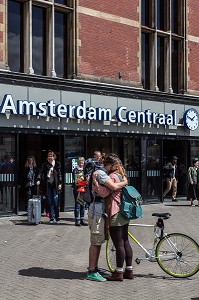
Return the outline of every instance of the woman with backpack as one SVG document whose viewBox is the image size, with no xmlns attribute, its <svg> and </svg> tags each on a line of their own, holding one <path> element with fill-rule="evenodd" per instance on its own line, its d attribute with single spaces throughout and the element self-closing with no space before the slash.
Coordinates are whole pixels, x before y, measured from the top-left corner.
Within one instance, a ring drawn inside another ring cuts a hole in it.
<svg viewBox="0 0 199 300">
<path fill-rule="evenodd" d="M 72 173 L 73 182 L 72 183 L 73 192 L 75 203 L 75 208 L 74 212 L 75 218 L 75 226 L 79 226 L 80 227 L 81 225 L 86 226 L 88 225 L 86 221 L 85 223 L 84 217 L 85 213 L 85 203 L 80 204 L 77 200 L 78 192 L 78 180 L 83 180 L 84 178 L 84 170 L 85 158 L 83 157 L 79 157 L 77 162 L 77 166 L 74 169 Z"/>
<path fill-rule="evenodd" d="M 123 279 L 134 279 L 132 264 L 132 259 L 133 253 L 128 238 L 128 229 L 129 219 L 127 219 L 121 214 L 120 210 L 119 205 L 121 201 L 121 189 L 113 191 L 104 186 L 100 186 L 98 182 L 93 178 L 93 184 L 94 188 L 99 194 L 102 193 L 105 195 L 105 189 L 107 189 L 107 194 L 109 194 L 105 199 L 106 212 L 108 216 L 109 224 L 109 229 L 110 235 L 116 249 L 116 269 L 112 275 L 105 278 L 109 281 L 123 281 Z M 104 163 L 105 168 L 107 168 L 110 177 L 114 183 L 119 183 L 125 175 L 125 170 L 120 160 L 116 154 L 110 154 L 105 158 Z M 123 269 L 124 261 L 126 262 L 125 270 Z"/>
</svg>

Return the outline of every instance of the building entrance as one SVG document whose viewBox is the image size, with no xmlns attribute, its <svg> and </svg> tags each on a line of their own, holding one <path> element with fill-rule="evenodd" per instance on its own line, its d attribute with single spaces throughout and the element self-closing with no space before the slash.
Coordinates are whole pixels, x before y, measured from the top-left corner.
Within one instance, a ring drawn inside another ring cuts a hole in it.
<svg viewBox="0 0 199 300">
<path fill-rule="evenodd" d="M 60 137 L 55 135 L 39 135 L 33 134 L 35 135 L 28 134 L 30 135 L 21 134 L 19 137 L 19 157 L 18 164 L 20 172 L 18 173 L 19 191 L 19 201 L 18 206 L 20 211 L 24 211 L 26 209 L 25 188 L 24 181 L 25 183 L 24 172 L 24 167 L 28 156 L 34 156 L 37 164 L 38 170 L 41 168 L 42 163 L 44 163 L 47 157 L 47 154 L 49 150 L 51 150 L 55 152 L 57 156 L 57 160 L 61 162 L 60 159 L 61 159 L 60 152 L 61 147 L 60 146 Z"/>
</svg>

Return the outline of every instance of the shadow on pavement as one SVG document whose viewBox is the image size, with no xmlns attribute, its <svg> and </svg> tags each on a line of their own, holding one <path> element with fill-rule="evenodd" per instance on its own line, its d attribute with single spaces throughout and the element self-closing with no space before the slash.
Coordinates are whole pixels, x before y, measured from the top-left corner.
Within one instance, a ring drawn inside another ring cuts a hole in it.
<svg viewBox="0 0 199 300">
<path fill-rule="evenodd" d="M 164 203 L 165 206 L 171 206 L 178 207 L 176 206 L 181 207 L 191 207 L 191 205 L 189 204 L 179 204 L 181 205 L 177 204 L 169 203 Z"/>
<path fill-rule="evenodd" d="M 143 278 L 153 278 L 157 279 L 170 280 L 168 281 L 173 280 L 183 280 L 181 279 L 186 280 L 184 279 L 190 280 L 190 278 L 176 278 L 169 276 L 166 275 L 165 277 L 164 275 L 162 276 L 150 274 L 134 274 L 134 276 L 140 278 L 138 277 Z"/>
<path fill-rule="evenodd" d="M 86 279 L 86 273 L 84 272 L 77 272 L 69 270 L 63 269 L 56 269 L 58 270 L 52 269 L 46 269 L 37 267 L 33 267 L 33 268 L 19 270 L 18 273 L 18 274 L 22 276 L 35 277 L 43 278 L 60 279 Z"/>
<path fill-rule="evenodd" d="M 45 225 L 54 226 L 60 226 L 65 225 L 70 226 L 74 226 L 74 224 L 63 222 L 62 224 L 62 221 L 65 221 L 65 219 L 60 219 L 61 221 L 61 223 L 60 224 L 56 224 L 56 222 L 52 224 L 49 224 L 49 221 L 40 221 L 42 222 L 36 225 L 34 224 L 29 224 L 27 220 L 9 220 L 15 225 L 31 226 Z"/>
</svg>

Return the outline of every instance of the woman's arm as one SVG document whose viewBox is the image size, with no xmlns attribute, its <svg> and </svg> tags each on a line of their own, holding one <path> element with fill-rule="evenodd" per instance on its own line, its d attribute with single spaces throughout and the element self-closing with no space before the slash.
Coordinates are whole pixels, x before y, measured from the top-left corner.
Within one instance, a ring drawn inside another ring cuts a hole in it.
<svg viewBox="0 0 199 300">
<path fill-rule="evenodd" d="M 128 181 L 126 177 L 124 175 L 123 180 L 122 182 L 117 182 L 119 183 L 114 182 L 111 178 L 107 180 L 107 181 L 103 184 L 111 190 L 114 191 L 119 189 L 123 187 L 128 184 Z"/>
</svg>

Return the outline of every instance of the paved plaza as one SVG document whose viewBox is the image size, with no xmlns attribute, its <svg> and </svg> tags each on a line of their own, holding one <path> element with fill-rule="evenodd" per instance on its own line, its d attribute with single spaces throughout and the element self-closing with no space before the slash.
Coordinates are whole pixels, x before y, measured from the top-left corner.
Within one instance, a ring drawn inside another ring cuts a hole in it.
<svg viewBox="0 0 199 300">
<path fill-rule="evenodd" d="M 27 216 L 0 216 L 0 252 L 1 256 L 0 277 L 0 300 L 49 300 L 53 299 L 57 300 L 110 299 L 119 300 L 123 299 L 156 300 L 173 299 L 186 300 L 199 300 L 199 272 L 194 276 L 188 279 L 176 279 L 168 275 L 161 270 L 157 263 L 153 262 L 141 262 L 138 266 L 134 260 L 133 265 L 135 276 L 135 280 L 125 280 L 122 282 L 95 282 L 86 280 L 86 272 L 88 264 L 89 231 L 88 227 L 74 227 L 73 212 L 65 212 L 61 214 L 61 225 L 54 225 L 48 224 L 48 218 L 42 216 L 42 223 L 36 226 L 27 224 Z M 172 215 L 170 219 L 165 221 L 166 228 L 166 232 L 181 232 L 190 235 L 199 243 L 199 207 L 191 207 L 188 201 L 181 201 L 174 203 L 167 201 L 166 203 L 160 204 L 143 205 L 144 217 L 135 223 L 145 223 L 153 224 L 157 218 L 151 216 L 153 212 L 170 212 Z M 152 246 L 153 230 L 150 228 L 131 228 L 139 239 L 149 250 Z M 105 245 L 103 245 L 99 265 L 103 269 L 107 270 L 105 255 Z M 133 244 L 134 258 L 142 255 L 141 249 Z"/>
</svg>

